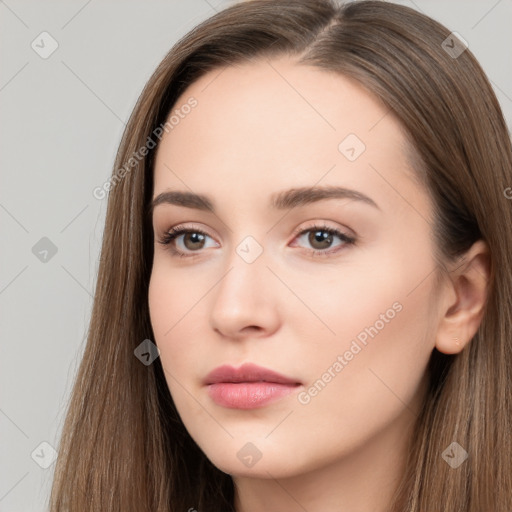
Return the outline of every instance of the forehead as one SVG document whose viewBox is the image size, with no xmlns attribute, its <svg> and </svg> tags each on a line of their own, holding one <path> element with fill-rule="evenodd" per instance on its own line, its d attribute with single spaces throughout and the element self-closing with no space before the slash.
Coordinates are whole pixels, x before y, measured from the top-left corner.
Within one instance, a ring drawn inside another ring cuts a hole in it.
<svg viewBox="0 0 512 512">
<path fill-rule="evenodd" d="M 164 136 L 158 148 L 155 169 L 155 193 L 168 188 L 184 189 L 184 185 L 196 191 L 213 190 L 221 195 L 229 192 L 265 196 L 269 190 L 318 184 L 351 186 L 382 193 L 385 178 L 401 187 L 400 183 L 411 171 L 405 150 L 407 146 L 404 132 L 399 122 L 384 104 L 355 81 L 338 73 L 295 63 L 292 59 L 283 57 L 269 60 L 263 59 L 210 71 L 188 87 L 177 100 L 170 115 L 174 115 L 172 127 Z M 195 108 L 183 108 L 194 99 Z M 388 200 L 397 200 L 391 193 Z"/>
<path fill-rule="evenodd" d="M 326 144 L 348 133 L 356 133 L 362 138 L 369 139 L 369 130 L 377 125 L 384 117 L 388 117 L 386 125 L 388 130 L 392 126 L 396 132 L 389 135 L 399 137 L 401 128 L 398 122 L 390 117 L 387 107 L 354 80 L 338 73 L 300 64 L 289 58 L 283 57 L 271 60 L 260 59 L 210 71 L 188 87 L 177 100 L 174 111 L 193 97 L 199 102 L 188 122 L 180 123 L 181 127 L 188 125 L 205 144 L 217 133 L 238 134 L 239 139 L 247 135 L 276 144 L 281 141 L 286 142 L 292 137 L 306 138 L 313 141 L 318 138 L 325 139 Z M 215 120 L 215 125 L 203 124 L 204 119 Z M 177 125 L 173 130 L 174 135 L 183 130 Z"/>
</svg>

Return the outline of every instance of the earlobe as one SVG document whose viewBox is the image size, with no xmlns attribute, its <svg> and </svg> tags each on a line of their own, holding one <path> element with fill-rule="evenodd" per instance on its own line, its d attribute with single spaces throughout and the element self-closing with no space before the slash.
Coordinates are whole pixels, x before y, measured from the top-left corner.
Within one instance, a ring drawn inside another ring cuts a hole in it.
<svg viewBox="0 0 512 512">
<path fill-rule="evenodd" d="M 435 347 L 441 352 L 447 354 L 455 354 L 461 352 L 475 335 L 481 323 L 487 298 L 488 287 L 490 276 L 490 256 L 487 244 L 482 240 L 477 240 L 464 256 L 465 264 L 454 269 L 450 274 L 449 292 L 451 297 L 455 296 L 444 309 L 438 328 Z"/>
<path fill-rule="evenodd" d="M 456 354 L 461 352 L 468 343 L 470 339 L 470 337 L 461 338 L 461 336 L 446 336 L 442 333 L 438 333 L 435 347 L 441 352 L 447 354 Z"/>
</svg>

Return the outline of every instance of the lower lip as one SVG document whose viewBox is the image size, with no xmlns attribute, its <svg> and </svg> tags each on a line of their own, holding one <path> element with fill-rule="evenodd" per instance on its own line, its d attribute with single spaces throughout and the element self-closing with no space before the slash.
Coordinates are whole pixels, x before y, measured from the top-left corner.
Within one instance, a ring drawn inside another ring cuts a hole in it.
<svg viewBox="0 0 512 512">
<path fill-rule="evenodd" d="M 217 383 L 208 385 L 208 392 L 213 401 L 219 405 L 229 408 L 242 409 L 251 409 L 258 408 L 280 399 L 294 392 L 299 385 L 288 385 L 269 382 L 243 382 L 241 383 Z"/>
</svg>

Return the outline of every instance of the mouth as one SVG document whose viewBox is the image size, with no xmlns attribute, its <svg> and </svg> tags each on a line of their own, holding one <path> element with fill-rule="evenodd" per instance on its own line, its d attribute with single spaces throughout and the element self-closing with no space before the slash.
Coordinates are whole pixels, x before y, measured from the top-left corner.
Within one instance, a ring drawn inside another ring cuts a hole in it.
<svg viewBox="0 0 512 512">
<path fill-rule="evenodd" d="M 226 408 L 241 409 L 252 409 L 262 407 L 280 399 L 292 393 L 303 384 L 299 380 L 287 377 L 272 370 L 255 365 L 251 363 L 246 363 L 237 369 L 226 365 L 218 367 L 208 374 L 203 383 L 207 387 L 210 398 L 217 404 Z"/>
</svg>

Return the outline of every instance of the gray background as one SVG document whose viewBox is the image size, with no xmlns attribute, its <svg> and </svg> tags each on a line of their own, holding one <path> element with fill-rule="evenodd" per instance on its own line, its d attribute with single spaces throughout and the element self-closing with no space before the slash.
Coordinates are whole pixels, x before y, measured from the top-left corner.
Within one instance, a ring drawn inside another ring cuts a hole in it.
<svg viewBox="0 0 512 512">
<path fill-rule="evenodd" d="M 67 402 L 84 347 L 92 303 L 107 199 L 95 199 L 91 191 L 108 180 L 125 123 L 145 82 L 173 43 L 198 23 L 233 2 L 219 0 L 155 1 L 72 0 L 67 2 L 0 0 L 0 50 L 1 168 L 0 213 L 2 244 L 0 271 L 1 342 L 0 373 L 0 512 L 46 511 L 53 469 L 51 448 L 41 442 L 57 447 Z M 417 8 L 462 35 L 489 75 L 510 127 L 512 118 L 512 0 L 445 1 L 405 0 L 397 2 Z M 45 30 L 59 43 L 56 51 L 45 60 L 30 46 L 34 40 L 40 52 L 50 49 L 51 39 L 38 37 Z M 58 250 L 53 254 L 43 236 Z"/>
</svg>

